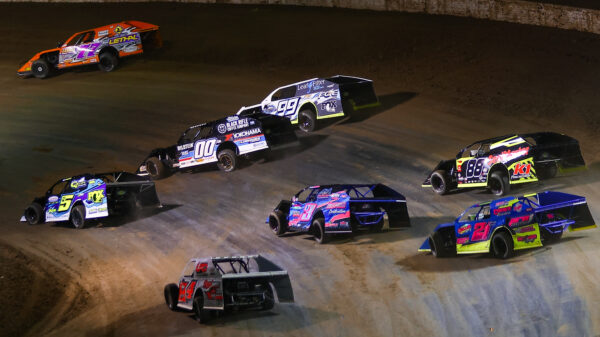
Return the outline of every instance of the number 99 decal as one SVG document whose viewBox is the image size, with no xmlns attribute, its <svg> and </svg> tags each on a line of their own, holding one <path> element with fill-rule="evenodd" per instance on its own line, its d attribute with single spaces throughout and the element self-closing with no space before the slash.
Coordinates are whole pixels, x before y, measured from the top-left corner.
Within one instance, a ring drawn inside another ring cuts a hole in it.
<svg viewBox="0 0 600 337">
<path fill-rule="evenodd" d="M 216 139 L 208 139 L 210 140 L 205 140 L 196 142 L 194 146 L 194 158 L 200 158 L 211 157 L 213 156 L 215 151 Z"/>
<path fill-rule="evenodd" d="M 286 116 L 293 115 L 296 111 L 297 106 L 299 99 L 298 97 L 287 100 L 287 101 L 283 100 L 278 102 L 277 105 L 277 115 L 282 116 Z"/>
</svg>

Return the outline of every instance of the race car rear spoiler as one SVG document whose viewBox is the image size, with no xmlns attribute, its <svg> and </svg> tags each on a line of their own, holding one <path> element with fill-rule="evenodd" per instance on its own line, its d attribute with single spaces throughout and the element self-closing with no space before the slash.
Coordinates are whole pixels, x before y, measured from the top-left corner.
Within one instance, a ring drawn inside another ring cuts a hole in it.
<svg viewBox="0 0 600 337">
<path fill-rule="evenodd" d="M 105 173 L 97 174 L 97 176 L 104 176 L 109 178 L 112 182 L 107 183 L 107 188 L 114 187 L 118 187 L 122 189 L 127 189 L 133 191 L 137 195 L 137 199 L 143 207 L 161 205 L 155 187 L 155 183 L 144 177 L 141 177 L 135 174 L 126 172 L 111 172 L 109 173 Z"/>
<path fill-rule="evenodd" d="M 588 207 L 587 202 L 585 197 L 559 192 L 547 191 L 531 195 L 526 195 L 526 197 L 537 197 L 539 207 L 535 209 L 541 227 L 545 227 L 551 232 L 558 232 L 568 228 L 572 231 L 587 229 L 596 227 L 593 217 Z"/>
<path fill-rule="evenodd" d="M 342 102 L 342 104 L 349 103 L 354 110 L 380 105 L 378 99 L 375 93 L 372 80 L 356 77 L 337 75 L 326 79 L 328 81 L 338 84 L 340 91 Z"/>
<path fill-rule="evenodd" d="M 259 255 L 254 255 L 242 257 L 241 258 L 253 259 L 258 266 L 258 272 L 223 274 L 223 281 L 229 280 L 252 279 L 255 281 L 267 282 L 272 284 L 275 289 L 279 302 L 294 302 L 294 295 L 290 279 L 288 273 L 283 269 L 271 261 L 264 257 Z"/>
</svg>

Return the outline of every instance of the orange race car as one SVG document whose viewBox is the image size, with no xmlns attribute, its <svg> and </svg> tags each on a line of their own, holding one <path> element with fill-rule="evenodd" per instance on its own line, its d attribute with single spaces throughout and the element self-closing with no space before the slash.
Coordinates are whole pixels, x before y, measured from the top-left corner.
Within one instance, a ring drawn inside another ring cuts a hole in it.
<svg viewBox="0 0 600 337">
<path fill-rule="evenodd" d="M 32 75 L 38 78 L 45 78 L 55 69 L 60 69 L 82 65 L 97 63 L 100 69 L 107 72 L 114 70 L 118 63 L 119 58 L 142 53 L 144 49 L 148 50 L 162 47 L 162 41 L 158 31 L 159 26 L 139 21 L 123 21 L 121 22 L 76 33 L 63 43 L 59 43 L 57 48 L 47 50 L 40 52 L 22 65 L 16 74 L 23 76 L 28 76 Z"/>
</svg>

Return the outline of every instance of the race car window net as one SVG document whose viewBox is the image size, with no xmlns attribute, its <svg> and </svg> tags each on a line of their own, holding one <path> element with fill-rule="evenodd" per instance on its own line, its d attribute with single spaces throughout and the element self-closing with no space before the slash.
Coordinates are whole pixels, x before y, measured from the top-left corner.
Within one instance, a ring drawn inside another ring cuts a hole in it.
<svg viewBox="0 0 600 337">
<path fill-rule="evenodd" d="M 188 277 L 192 277 L 195 269 L 196 263 L 196 261 L 189 261 L 184 268 L 183 275 L 184 276 Z"/>
<path fill-rule="evenodd" d="M 473 221 L 477 219 L 477 216 L 482 207 L 480 206 L 473 206 L 465 211 L 461 217 L 460 216 L 459 222 L 466 222 Z"/>
<path fill-rule="evenodd" d="M 60 181 L 55 184 L 49 189 L 49 194 L 58 194 L 62 192 L 65 188 L 68 183 L 68 181 Z"/>
<path fill-rule="evenodd" d="M 296 86 L 294 85 L 295 86 L 290 86 L 282 88 L 278 90 L 271 96 L 271 100 L 273 101 L 290 98 L 295 96 L 296 92 Z"/>
<path fill-rule="evenodd" d="M 314 190 L 315 189 L 308 188 L 304 190 L 299 192 L 297 195 L 297 200 L 300 202 L 306 202 L 306 201 L 309 196 Z"/>
<path fill-rule="evenodd" d="M 78 45 L 85 42 L 82 42 L 85 35 L 91 33 L 89 32 L 84 32 L 76 35 L 67 42 L 67 46 L 73 46 Z M 93 38 L 93 30 L 92 33 L 92 40 Z"/>
<path fill-rule="evenodd" d="M 362 186 L 360 187 L 352 187 L 350 188 L 348 193 L 351 198 L 374 198 L 373 189 L 376 186 Z"/>
</svg>

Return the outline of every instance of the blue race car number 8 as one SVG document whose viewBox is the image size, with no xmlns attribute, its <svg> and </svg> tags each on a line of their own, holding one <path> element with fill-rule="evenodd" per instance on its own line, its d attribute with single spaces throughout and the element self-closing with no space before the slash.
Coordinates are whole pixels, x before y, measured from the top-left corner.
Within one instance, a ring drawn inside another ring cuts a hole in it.
<svg viewBox="0 0 600 337">
<path fill-rule="evenodd" d="M 213 156 L 215 151 L 216 139 L 212 139 L 204 141 L 199 141 L 195 143 L 194 152 L 194 157 L 196 158 L 200 158 L 209 157 Z"/>
</svg>

